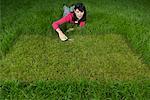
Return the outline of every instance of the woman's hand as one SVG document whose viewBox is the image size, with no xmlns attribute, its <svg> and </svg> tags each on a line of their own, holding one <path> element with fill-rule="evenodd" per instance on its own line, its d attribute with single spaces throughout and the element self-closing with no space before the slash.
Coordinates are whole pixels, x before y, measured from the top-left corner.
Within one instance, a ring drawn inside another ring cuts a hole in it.
<svg viewBox="0 0 150 100">
<path fill-rule="evenodd" d="M 69 32 L 74 30 L 74 28 L 70 28 L 65 32 Z"/>
<path fill-rule="evenodd" d="M 55 30 L 58 32 L 59 37 L 61 41 L 65 41 L 69 39 L 68 38 L 59 28 Z"/>
</svg>

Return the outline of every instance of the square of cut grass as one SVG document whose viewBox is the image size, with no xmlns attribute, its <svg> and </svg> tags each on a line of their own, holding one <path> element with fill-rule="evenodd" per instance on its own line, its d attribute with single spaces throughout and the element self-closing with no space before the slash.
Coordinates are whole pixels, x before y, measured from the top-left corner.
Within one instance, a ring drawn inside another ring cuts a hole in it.
<svg viewBox="0 0 150 100">
<path fill-rule="evenodd" d="M 149 72 L 146 67 L 138 57 L 128 46 L 124 39 L 121 35 L 113 34 L 97 34 L 92 35 L 88 34 L 83 35 L 77 34 L 69 37 L 75 40 L 73 41 L 62 42 L 58 39 L 50 36 L 34 35 L 21 35 L 17 43 L 13 46 L 11 50 L 1 62 L 1 72 L 0 76 L 1 80 L 25 80 L 29 81 L 40 80 L 80 80 L 84 79 L 95 80 L 131 80 L 136 79 L 140 77 L 149 77 Z"/>
</svg>

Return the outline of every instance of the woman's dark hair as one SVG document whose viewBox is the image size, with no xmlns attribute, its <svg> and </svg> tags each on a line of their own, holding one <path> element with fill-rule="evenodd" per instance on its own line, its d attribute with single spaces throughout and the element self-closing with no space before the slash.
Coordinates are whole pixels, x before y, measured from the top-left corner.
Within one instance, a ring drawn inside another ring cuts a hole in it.
<svg viewBox="0 0 150 100">
<path fill-rule="evenodd" d="M 86 21 L 86 9 L 84 5 L 82 4 L 84 3 L 76 3 L 74 9 L 75 11 L 77 9 L 82 12 L 84 11 L 84 15 L 83 16 L 79 21 L 79 23 L 82 21 Z M 77 21 L 78 19 L 73 11 L 74 14 L 73 19 L 73 21 Z"/>
</svg>

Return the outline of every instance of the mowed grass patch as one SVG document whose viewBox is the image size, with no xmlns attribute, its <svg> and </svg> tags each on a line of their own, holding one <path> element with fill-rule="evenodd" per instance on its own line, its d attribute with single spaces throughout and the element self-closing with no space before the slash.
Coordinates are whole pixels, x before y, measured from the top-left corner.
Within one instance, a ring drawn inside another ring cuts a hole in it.
<svg viewBox="0 0 150 100">
<path fill-rule="evenodd" d="M 131 80 L 143 78 L 149 78 L 149 71 L 147 65 L 143 64 L 140 58 L 135 54 L 132 51 L 128 46 L 125 40 L 121 35 L 115 34 L 78 34 L 74 35 L 68 34 L 72 41 L 62 42 L 55 36 L 49 35 L 45 36 L 36 34 L 37 35 L 21 35 L 18 41 L 12 48 L 10 52 L 6 55 L 5 59 L 1 60 L 0 71 L 0 80 L 23 80 L 27 81 L 46 80 L 70 80 L 74 81 L 87 79 L 90 80 L 127 80 Z"/>
</svg>

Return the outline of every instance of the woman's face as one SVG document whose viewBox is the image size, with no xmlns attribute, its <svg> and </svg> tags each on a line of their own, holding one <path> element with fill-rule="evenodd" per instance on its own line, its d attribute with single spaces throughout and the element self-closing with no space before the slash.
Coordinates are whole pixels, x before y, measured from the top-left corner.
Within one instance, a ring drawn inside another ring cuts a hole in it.
<svg viewBox="0 0 150 100">
<path fill-rule="evenodd" d="M 77 10 L 74 10 L 76 16 L 79 20 L 83 17 L 84 13 L 84 10 L 82 13 L 79 9 L 75 9 Z"/>
</svg>

